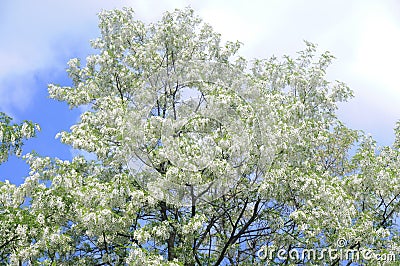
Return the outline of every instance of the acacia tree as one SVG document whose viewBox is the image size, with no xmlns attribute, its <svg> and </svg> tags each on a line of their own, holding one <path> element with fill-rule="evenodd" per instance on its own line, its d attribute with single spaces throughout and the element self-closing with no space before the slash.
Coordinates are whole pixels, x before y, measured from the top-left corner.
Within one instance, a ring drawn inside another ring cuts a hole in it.
<svg viewBox="0 0 400 266">
<path fill-rule="evenodd" d="M 29 211 L 21 206 L 25 201 L 24 195 L 22 194 L 15 193 L 18 188 L 14 185 L 7 182 L 0 182 L 0 240 L 0 262 L 3 263 L 7 261 L 7 257 L 11 254 L 13 249 L 18 242 L 18 238 L 15 232 L 19 226 L 30 220 L 34 220 L 34 217 L 30 215 Z M 40 129 L 38 125 L 28 121 L 24 121 L 20 124 L 12 124 L 12 118 L 4 113 L 0 111 L 0 164 L 6 162 L 11 155 L 21 156 L 22 152 L 23 140 L 36 136 L 36 131 Z"/>
<path fill-rule="evenodd" d="M 22 152 L 23 140 L 29 138 L 34 137 L 36 133 L 35 130 L 40 130 L 38 125 L 29 121 L 24 121 L 20 124 L 11 124 L 12 120 L 13 119 L 6 114 L 0 111 L 0 163 L 3 163 L 8 160 L 9 156 L 14 154 L 21 157 Z"/>
<path fill-rule="evenodd" d="M 20 205 L 14 205 L 22 197 L 29 197 L 26 220 L 8 220 L 16 227 L 1 235 L 0 244 L 6 251 L 1 253 L 3 262 L 53 265 L 263 265 L 267 262 L 271 264 L 337 264 L 345 260 L 341 257 L 317 256 L 299 257 L 286 255 L 294 250 L 338 248 L 356 250 L 372 249 L 379 254 L 398 252 L 398 231 L 395 223 L 399 208 L 399 168 L 400 126 L 396 127 L 396 141 L 392 147 L 378 148 L 373 140 L 361 132 L 347 128 L 336 116 L 337 102 L 346 101 L 353 93 L 344 83 L 326 81 L 325 72 L 334 57 L 327 52 L 316 56 L 316 46 L 308 42 L 296 59 L 286 56 L 281 60 L 275 58 L 247 61 L 238 55 L 240 43 L 231 41 L 221 45 L 220 36 L 188 9 L 166 13 L 159 22 L 147 25 L 135 19 L 132 9 L 104 11 L 99 14 L 101 37 L 91 43 L 99 52 L 86 58 L 84 67 L 78 58 L 70 60 L 68 71 L 74 85 L 69 88 L 50 84 L 49 91 L 51 98 L 67 102 L 71 107 L 88 106 L 79 121 L 70 131 L 58 134 L 62 142 L 95 155 L 95 161 L 79 156 L 69 161 L 29 154 L 25 157 L 31 168 L 30 175 L 20 187 L 2 185 L 1 204 L 3 210 L 21 211 Z M 346 261 L 375 265 L 379 257 L 361 257 Z M 359 148 L 354 156 L 350 152 L 357 143 Z"/>
</svg>

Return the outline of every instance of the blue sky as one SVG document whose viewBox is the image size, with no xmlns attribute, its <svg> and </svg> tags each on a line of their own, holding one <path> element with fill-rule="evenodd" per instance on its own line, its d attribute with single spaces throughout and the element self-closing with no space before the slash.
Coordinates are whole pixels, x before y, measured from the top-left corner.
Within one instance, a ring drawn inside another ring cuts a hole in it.
<svg viewBox="0 0 400 266">
<path fill-rule="evenodd" d="M 37 138 L 28 141 L 24 153 L 34 150 L 42 155 L 53 156 L 69 160 L 74 152 L 54 138 L 57 132 L 67 129 L 78 120 L 80 109 L 69 110 L 66 104 L 49 99 L 47 92 L 47 84 L 52 83 L 67 85 L 71 84 L 65 72 L 67 60 L 74 57 L 84 58 L 92 52 L 88 40 L 98 37 L 97 22 L 97 14 L 100 10 L 129 6 L 133 7 L 138 18 L 148 22 L 158 20 L 164 11 L 180 8 L 190 5 L 197 13 L 227 40 L 238 40 L 245 44 L 240 53 L 249 58 L 265 58 L 273 55 L 280 56 L 284 54 L 295 55 L 295 52 L 304 48 L 303 39 L 316 43 L 321 51 L 329 50 L 338 58 L 328 71 L 329 78 L 346 82 L 355 92 L 355 98 L 348 103 L 342 105 L 339 114 L 343 121 L 349 126 L 372 134 L 381 145 L 390 145 L 393 140 L 393 126 L 400 117 L 400 80 L 399 75 L 400 49 L 400 2 L 395 0 L 370 1 L 366 0 L 266 0 L 244 1 L 201 0 L 195 1 L 176 0 L 170 1 L 146 0 L 135 1 L 103 0 L 0 0 L 0 110 L 12 116 L 17 123 L 25 119 L 39 123 L 42 129 Z M 12 157 L 9 162 L 0 166 L 0 180 L 8 179 L 17 183 L 21 183 L 29 170 L 22 160 Z"/>
</svg>

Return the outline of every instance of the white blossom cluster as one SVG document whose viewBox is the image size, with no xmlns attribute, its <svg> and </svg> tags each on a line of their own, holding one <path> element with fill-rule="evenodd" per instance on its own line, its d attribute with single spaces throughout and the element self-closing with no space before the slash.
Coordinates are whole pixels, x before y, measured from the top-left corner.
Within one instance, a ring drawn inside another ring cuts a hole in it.
<svg viewBox="0 0 400 266">
<path fill-rule="evenodd" d="M 11 124 L 12 118 L 8 116 L 4 113 L 0 112 L 0 163 L 6 162 L 10 154 L 14 154 L 18 156 L 22 156 L 22 150 L 23 140 L 31 138 L 36 135 L 36 131 L 40 131 L 39 125 L 28 121 L 24 121 L 20 124 Z"/>
</svg>

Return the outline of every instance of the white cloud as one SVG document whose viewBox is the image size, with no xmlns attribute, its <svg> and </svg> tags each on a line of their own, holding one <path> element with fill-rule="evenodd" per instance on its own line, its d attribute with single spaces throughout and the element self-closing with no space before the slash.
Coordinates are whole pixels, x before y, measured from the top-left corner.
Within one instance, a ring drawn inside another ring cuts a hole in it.
<svg viewBox="0 0 400 266">
<path fill-rule="evenodd" d="M 24 111 L 26 107 L 30 104 L 31 99 L 33 96 L 33 90 L 29 88 L 30 84 L 34 84 L 34 79 L 33 75 L 29 74 L 22 75 L 15 75 L 7 77 L 0 78 L 0 110 L 5 112 L 12 117 L 16 117 L 14 111 Z"/>
<path fill-rule="evenodd" d="M 399 4 L 389 1 L 385 4 L 375 2 L 369 5 L 361 6 L 359 11 L 352 24 L 354 31 L 352 47 L 353 52 L 351 56 L 350 60 L 345 60 L 346 64 L 342 71 L 338 71 L 339 75 L 346 78 L 349 84 L 355 91 L 355 98 L 348 104 L 342 106 L 341 117 L 352 126 L 365 130 L 378 138 L 380 142 L 388 145 L 392 142 L 394 138 L 392 129 L 396 121 L 400 119 L 400 110 L 397 105 L 400 101 L 400 81 L 398 78 L 398 63 L 400 59 L 400 21 L 392 11 Z"/>
<path fill-rule="evenodd" d="M 161 15 L 163 11 L 173 8 L 175 3 L 183 7 L 187 4 L 183 1 L 174 1 L 168 4 L 150 6 L 146 1 L 122 1 L 90 0 L 81 1 L 77 0 L 64 0 L 60 1 L 44 0 L 29 1 L 15 0 L 0 3 L 1 16 L 0 21 L 0 35 L 4 36 L 0 45 L 0 100 L 0 110 L 12 113 L 16 110 L 23 111 L 30 105 L 37 89 L 32 78 L 37 73 L 56 69 L 63 71 L 66 65 L 65 57 L 70 57 L 90 51 L 89 40 L 97 37 L 97 13 L 104 9 L 119 8 L 125 6 L 133 6 L 137 11 L 139 18 L 155 19 Z"/>
<path fill-rule="evenodd" d="M 244 53 L 251 57 L 268 57 L 273 54 L 278 55 L 286 54 L 295 55 L 295 52 L 303 48 L 302 39 L 318 43 L 320 50 L 329 50 L 338 58 L 329 70 L 328 77 L 332 80 L 336 79 L 347 82 L 355 92 L 355 99 L 349 103 L 341 105 L 340 117 L 352 127 L 362 129 L 375 135 L 381 143 L 388 144 L 393 140 L 392 129 L 396 120 L 400 119 L 400 110 L 398 106 L 400 99 L 400 80 L 398 76 L 398 65 L 400 61 L 400 4 L 395 1 L 374 1 L 364 0 L 346 1 L 342 0 L 336 1 L 301 0 L 297 1 L 256 1 L 246 5 L 239 1 L 231 1 L 229 5 L 220 1 L 207 2 L 201 7 L 202 16 L 229 39 L 234 40 L 238 39 L 244 43 Z"/>
<path fill-rule="evenodd" d="M 360 31 L 360 36 L 358 49 L 356 52 L 356 58 L 354 67 L 356 72 L 364 76 L 368 79 L 374 79 L 380 82 L 382 88 L 397 86 L 399 85 L 398 73 L 398 65 L 400 61 L 400 53 L 399 49 L 400 45 L 400 28 L 398 24 L 382 10 L 377 8 L 372 12 L 366 12 L 363 23 L 364 24 Z"/>
</svg>

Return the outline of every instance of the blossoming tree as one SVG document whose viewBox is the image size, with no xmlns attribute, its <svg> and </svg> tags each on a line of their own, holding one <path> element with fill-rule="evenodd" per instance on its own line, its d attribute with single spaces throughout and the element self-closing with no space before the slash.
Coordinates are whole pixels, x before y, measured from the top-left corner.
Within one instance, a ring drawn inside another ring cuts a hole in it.
<svg viewBox="0 0 400 266">
<path fill-rule="evenodd" d="M 79 59 L 70 59 L 68 71 L 73 83 L 72 87 L 49 85 L 50 97 L 68 103 L 71 108 L 83 106 L 87 109 L 69 132 L 62 132 L 58 135 L 64 143 L 93 154 L 95 160 L 79 156 L 69 161 L 29 154 L 25 156 L 32 170 L 22 186 L 2 183 L 0 201 L 2 225 L 0 231 L 0 262 L 13 264 L 74 265 L 213 265 L 315 264 L 353 262 L 376 265 L 378 256 L 351 258 L 321 256 L 288 256 L 292 250 L 348 249 L 361 251 L 368 248 L 380 254 L 398 253 L 398 228 L 395 224 L 399 209 L 400 182 L 399 177 L 400 126 L 396 127 L 396 141 L 392 147 L 379 148 L 373 140 L 361 132 L 347 128 L 336 116 L 337 103 L 349 99 L 353 92 L 343 83 L 326 81 L 325 72 L 334 57 L 327 52 L 317 56 L 315 44 L 306 43 L 306 48 L 295 58 L 286 56 L 281 60 L 274 58 L 249 61 L 238 55 L 240 42 L 221 43 L 220 36 L 188 9 L 166 13 L 159 22 L 147 25 L 135 19 L 132 9 L 104 11 L 99 15 L 101 36 L 91 44 L 99 52 L 87 57 L 85 66 Z"/>
<path fill-rule="evenodd" d="M 18 237 L 14 232 L 17 230 L 19 225 L 24 223 L 27 219 L 34 218 L 29 212 L 29 211 L 21 207 L 25 200 L 24 195 L 20 193 L 17 193 L 18 187 L 6 181 L 7 182 L 0 182 L 0 240 L 0 262 L 6 262 L 12 251 L 13 246 L 17 243 Z M 24 140 L 35 136 L 36 130 L 40 130 L 38 125 L 28 121 L 24 121 L 20 124 L 11 124 L 12 118 L 4 113 L 0 112 L 0 164 L 6 162 L 11 154 L 12 155 L 21 156 L 23 143 Z"/>
</svg>

